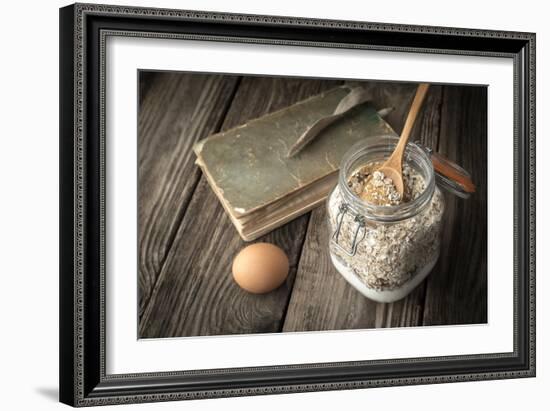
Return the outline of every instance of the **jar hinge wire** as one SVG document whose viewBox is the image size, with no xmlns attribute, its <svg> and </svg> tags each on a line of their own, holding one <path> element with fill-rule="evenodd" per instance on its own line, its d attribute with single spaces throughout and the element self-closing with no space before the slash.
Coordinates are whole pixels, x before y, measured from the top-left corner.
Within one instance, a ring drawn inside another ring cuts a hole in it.
<svg viewBox="0 0 550 411">
<path fill-rule="evenodd" d="M 331 241 L 334 246 L 352 258 L 356 254 L 359 243 L 366 237 L 366 220 L 364 216 L 352 213 L 348 204 L 343 202 L 339 207 L 339 211 L 336 218 L 337 226 L 331 237 Z M 347 213 L 353 216 L 356 223 L 356 227 L 354 232 L 353 239 L 351 246 L 351 250 L 347 250 L 346 248 L 339 244 L 339 240 L 344 218 Z M 358 236 L 360 231 L 362 231 L 362 235 Z"/>
</svg>

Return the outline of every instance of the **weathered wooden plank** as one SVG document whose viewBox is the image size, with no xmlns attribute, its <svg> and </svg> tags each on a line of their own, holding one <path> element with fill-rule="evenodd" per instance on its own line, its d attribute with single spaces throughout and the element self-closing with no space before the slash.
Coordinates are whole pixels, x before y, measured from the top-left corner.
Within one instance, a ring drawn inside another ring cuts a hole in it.
<svg viewBox="0 0 550 411">
<path fill-rule="evenodd" d="M 376 328 L 376 314 L 377 304 L 365 298 L 346 282 L 342 276 L 333 268 L 327 249 L 329 235 L 326 223 L 326 208 L 322 206 L 312 211 L 305 244 L 304 245 L 294 286 L 283 328 L 283 332 L 298 331 L 313 331 L 362 328 Z"/>
<path fill-rule="evenodd" d="M 487 89 L 483 87 L 468 87 L 444 86 L 439 151 L 460 164 L 472 174 L 473 181 L 477 184 L 477 191 L 469 200 L 462 200 L 450 195 L 446 195 L 446 211 L 443 229 L 441 253 L 438 263 L 428 278 L 423 323 L 429 325 L 486 323 L 487 319 Z"/>
<path fill-rule="evenodd" d="M 378 304 L 364 297 L 346 282 L 332 265 L 328 252 L 329 235 L 326 223 L 326 210 L 324 206 L 313 210 L 309 225 L 295 282 L 284 325 L 283 331 L 303 331 L 395 327 L 414 326 L 422 324 L 425 290 L 424 282 L 405 299 L 389 304 Z M 408 84 L 376 83 L 365 83 L 373 95 L 373 101 L 378 108 L 396 106 L 389 124 L 398 132 L 402 129 L 416 86 Z M 428 146 L 436 147 L 439 132 L 441 97 L 441 87 L 433 86 L 430 90 L 420 117 L 411 137 L 412 140 L 420 140 Z"/>
<path fill-rule="evenodd" d="M 238 82 L 238 77 L 214 75 L 166 73 L 155 73 L 142 77 L 149 85 L 143 87 L 143 99 L 140 105 L 138 143 L 139 170 L 138 176 L 139 283 L 140 315 L 146 305 L 178 226 L 200 175 L 194 164 L 194 156 L 191 149 L 194 142 L 218 130 L 225 115 Z"/>
<path fill-rule="evenodd" d="M 140 106 L 142 104 L 148 92 L 151 88 L 155 81 L 155 78 L 158 72 L 154 71 L 140 71 L 138 75 L 138 88 L 139 94 L 138 98 Z"/>
<path fill-rule="evenodd" d="M 140 337 L 164 337 L 245 333 L 259 333 L 280 331 L 285 310 L 291 290 L 308 219 L 305 215 L 259 239 L 279 245 L 288 253 L 291 267 L 287 282 L 277 290 L 265 295 L 252 295 L 238 288 L 231 277 L 231 262 L 239 250 L 246 245 L 238 235 L 205 179 L 202 176 L 178 231 L 141 322 Z M 337 85 L 338 83 L 328 81 L 249 77 L 243 79 L 221 129 L 227 129 L 269 112 L 276 110 Z"/>
</svg>

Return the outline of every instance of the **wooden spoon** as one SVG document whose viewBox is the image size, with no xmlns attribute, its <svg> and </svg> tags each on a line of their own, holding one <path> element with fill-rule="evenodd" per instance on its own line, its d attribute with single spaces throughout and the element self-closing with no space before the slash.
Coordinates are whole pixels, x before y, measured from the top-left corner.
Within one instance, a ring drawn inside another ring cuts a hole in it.
<svg viewBox="0 0 550 411">
<path fill-rule="evenodd" d="M 404 185 L 402 172 L 403 158 L 405 149 L 416 119 L 426 95 L 430 84 L 422 83 L 418 87 L 401 135 L 397 145 L 389 159 L 377 170 L 381 172 L 387 177 L 391 179 L 397 191 L 403 198 L 404 190 Z"/>
</svg>

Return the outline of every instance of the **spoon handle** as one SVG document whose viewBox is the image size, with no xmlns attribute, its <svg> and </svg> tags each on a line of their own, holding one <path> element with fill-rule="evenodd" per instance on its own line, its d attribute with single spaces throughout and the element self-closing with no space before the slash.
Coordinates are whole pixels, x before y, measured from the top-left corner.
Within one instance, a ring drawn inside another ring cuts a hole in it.
<svg viewBox="0 0 550 411">
<path fill-rule="evenodd" d="M 419 84 L 414 98 L 409 112 L 398 143 L 391 157 L 387 163 L 399 167 L 398 169 L 401 169 L 403 154 L 412 130 L 430 85 L 426 83 Z"/>
</svg>

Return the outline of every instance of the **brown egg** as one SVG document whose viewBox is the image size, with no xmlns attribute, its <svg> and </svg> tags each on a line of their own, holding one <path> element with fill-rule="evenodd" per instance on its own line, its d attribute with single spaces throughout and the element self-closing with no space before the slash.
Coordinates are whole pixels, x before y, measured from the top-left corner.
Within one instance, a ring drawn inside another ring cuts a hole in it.
<svg viewBox="0 0 550 411">
<path fill-rule="evenodd" d="M 256 243 L 246 247 L 240 251 L 233 261 L 232 270 L 234 279 L 240 287 L 249 292 L 257 294 L 261 294 L 269 292 L 277 288 L 286 280 L 289 270 L 289 264 L 288 257 L 282 249 L 272 244 L 266 243 Z"/>
</svg>

